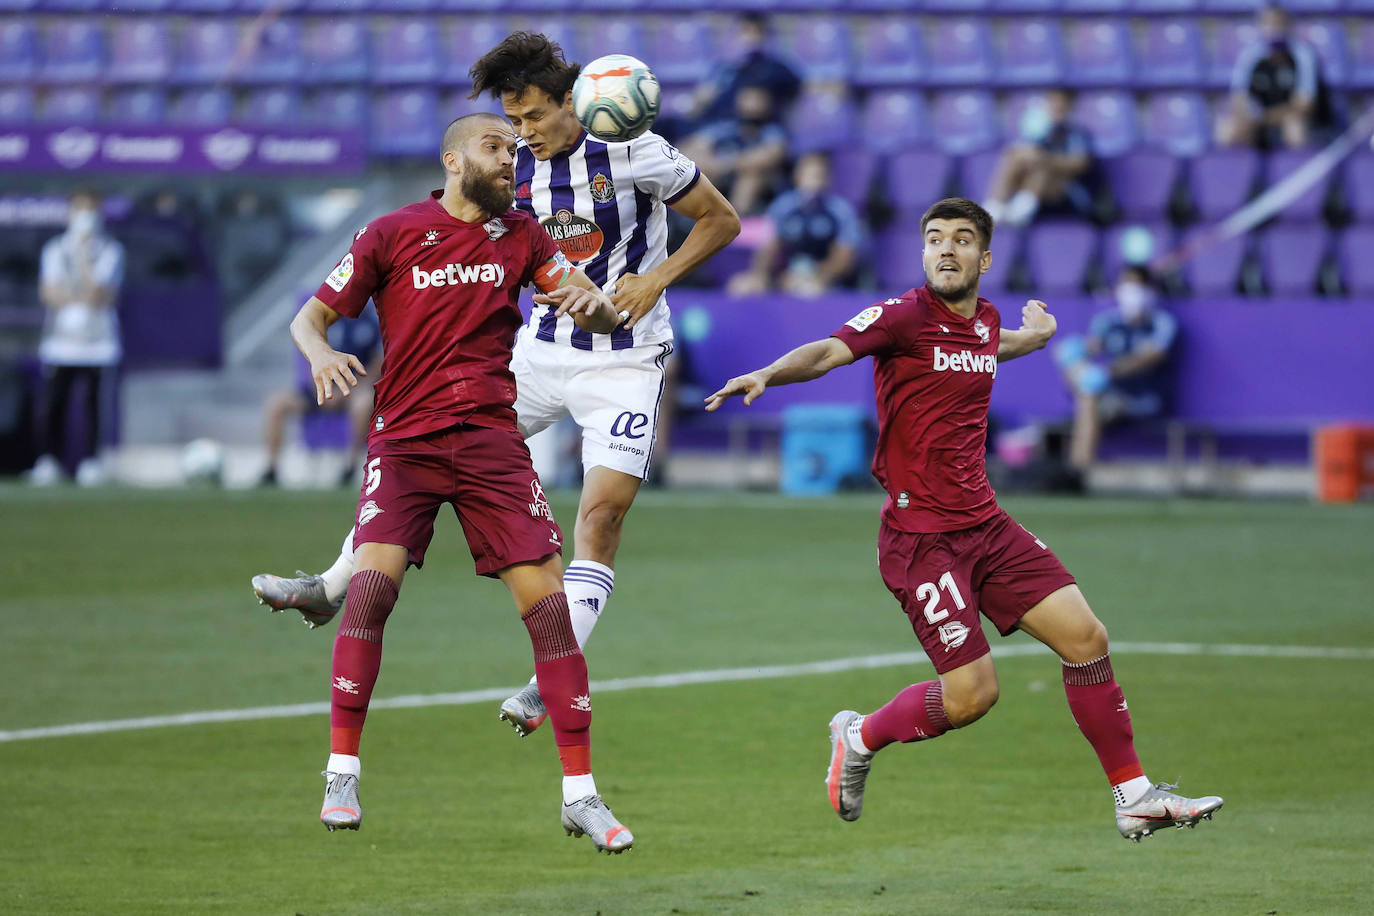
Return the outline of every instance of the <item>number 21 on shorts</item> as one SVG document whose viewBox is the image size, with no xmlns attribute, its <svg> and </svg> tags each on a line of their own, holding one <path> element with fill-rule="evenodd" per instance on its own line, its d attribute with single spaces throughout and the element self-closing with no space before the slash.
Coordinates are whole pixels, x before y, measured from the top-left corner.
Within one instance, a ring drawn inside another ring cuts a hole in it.
<svg viewBox="0 0 1374 916">
<path fill-rule="evenodd" d="M 966 604 L 950 572 L 946 571 L 939 577 L 938 582 L 925 582 L 916 589 L 917 598 L 926 602 L 923 610 L 925 618 L 930 625 L 934 626 L 949 616 L 949 611 L 937 608 L 941 601 L 941 590 L 948 592 L 958 610 L 965 610 Z"/>
</svg>

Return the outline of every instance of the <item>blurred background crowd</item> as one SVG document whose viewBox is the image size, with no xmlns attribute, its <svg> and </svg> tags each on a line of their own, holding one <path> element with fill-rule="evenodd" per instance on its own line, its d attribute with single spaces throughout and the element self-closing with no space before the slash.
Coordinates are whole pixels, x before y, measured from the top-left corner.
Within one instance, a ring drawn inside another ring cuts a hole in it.
<svg viewBox="0 0 1374 916">
<path fill-rule="evenodd" d="M 435 181 L 438 134 L 450 119 L 493 103 L 468 100 L 468 66 L 515 27 L 546 32 L 578 62 L 616 51 L 646 60 L 664 87 L 658 131 L 698 162 L 745 218 L 739 239 L 669 295 L 679 336 L 674 454 L 661 456 L 662 481 L 823 490 L 862 483 L 872 411 L 866 372 L 762 411 L 701 415 L 700 394 L 790 343 L 823 334 L 872 301 L 919 284 L 920 213 L 940 196 L 970 196 L 994 213 L 993 266 L 982 288 L 1011 321 L 1027 296 L 1048 300 L 1062 328 L 1052 355 L 999 385 L 990 450 L 1001 487 L 1307 490 L 1323 482 L 1323 446 L 1372 450 L 1362 426 L 1374 423 L 1374 387 L 1358 366 L 1374 334 L 1374 125 L 1374 0 L 1291 0 L 1282 7 L 1230 0 L 856 0 L 838 9 L 815 1 L 634 4 L 603 0 L 0 0 L 0 471 L 46 483 L 165 482 L 201 472 L 238 484 L 311 485 L 353 480 L 366 409 L 317 414 L 284 326 L 367 217 L 418 197 Z M 375 324 L 340 330 L 367 360 L 375 358 Z M 1367 488 L 1356 467 L 1340 492 Z M 578 469 L 554 458 L 554 479 Z"/>
</svg>

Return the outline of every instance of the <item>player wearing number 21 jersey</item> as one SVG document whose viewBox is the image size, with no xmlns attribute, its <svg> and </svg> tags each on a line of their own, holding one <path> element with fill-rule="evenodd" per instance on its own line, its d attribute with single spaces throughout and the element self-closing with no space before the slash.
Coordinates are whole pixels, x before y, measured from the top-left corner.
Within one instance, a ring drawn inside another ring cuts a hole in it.
<svg viewBox="0 0 1374 916">
<path fill-rule="evenodd" d="M 1070 711 L 1098 757 L 1112 789 L 1119 833 L 1136 841 L 1164 826 L 1192 826 L 1222 806 L 1221 797 L 1185 798 L 1147 780 L 1135 750 L 1128 707 L 1110 664 L 1106 629 L 1092 612 L 1074 580 L 1051 550 L 999 507 L 985 473 L 986 414 L 999 364 L 1045 346 L 1057 327 L 1042 301 L 1030 300 L 1023 309 L 1020 329 L 1003 329 L 997 308 L 978 295 L 979 279 L 991 264 L 992 218 L 977 203 L 957 197 L 935 203 L 922 217 L 925 285 L 865 309 L 826 339 L 801 346 L 764 368 L 732 379 L 706 400 L 709 411 L 738 394 L 749 404 L 773 385 L 803 382 L 868 355 L 873 358 L 880 431 L 872 471 L 886 492 L 879 538 L 879 568 L 884 582 L 904 609 L 939 678 L 905 687 L 887 704 L 866 716 L 848 709 L 833 716 L 826 783 L 831 806 L 847 822 L 859 819 L 873 754 L 892 743 L 929 740 L 980 719 L 998 699 L 997 678 L 978 615 L 986 616 L 1004 637 L 1018 628 L 1057 652 Z"/>
</svg>

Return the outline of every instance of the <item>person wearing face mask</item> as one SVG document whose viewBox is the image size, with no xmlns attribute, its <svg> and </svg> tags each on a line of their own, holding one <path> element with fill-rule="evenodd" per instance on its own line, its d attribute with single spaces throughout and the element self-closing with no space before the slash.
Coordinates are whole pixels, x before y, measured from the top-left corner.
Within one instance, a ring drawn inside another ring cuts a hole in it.
<svg viewBox="0 0 1374 916">
<path fill-rule="evenodd" d="M 770 32 L 766 17 L 760 14 L 745 14 L 736 22 L 733 30 L 738 56 L 719 64 L 709 78 L 696 92 L 694 100 L 695 117 L 699 127 L 733 119 L 736 111 L 737 94 L 746 87 L 762 88 L 768 95 L 771 109 L 780 113 L 785 112 L 796 99 L 801 89 L 802 81 L 793 66 L 770 48 Z"/>
<path fill-rule="evenodd" d="M 1321 74 L 1321 63 L 1314 48 L 1295 34 L 1289 14 L 1281 7 L 1271 3 L 1262 7 L 1257 14 L 1258 38 L 1241 52 L 1232 71 L 1230 110 L 1217 123 L 1217 142 L 1224 146 L 1251 145 L 1265 150 L 1278 147 L 1299 148 L 1308 145 L 1313 129 L 1332 126 L 1333 118 L 1328 88 Z"/>
<path fill-rule="evenodd" d="M 776 193 L 787 156 L 788 139 L 766 86 L 744 86 L 736 96 L 734 119 L 718 123 L 690 137 L 683 145 L 683 150 L 719 188 L 741 216 L 757 215 Z"/>
<path fill-rule="evenodd" d="M 1160 416 L 1169 405 L 1169 357 L 1177 335 L 1176 318 L 1157 306 L 1157 294 L 1148 271 L 1143 266 L 1125 266 L 1114 289 L 1115 307 L 1095 315 L 1085 336 L 1068 337 L 1055 349 L 1055 358 L 1074 397 L 1075 407 L 1069 450 L 1069 463 L 1076 472 L 1085 472 L 1093 465 L 1104 424 L 1126 419 L 1143 419 Z"/>
<path fill-rule="evenodd" d="M 28 478 L 33 485 L 50 485 L 63 480 L 68 408 L 77 389 L 84 391 L 85 436 L 75 479 L 83 486 L 99 485 L 105 477 L 99 458 L 102 408 L 113 369 L 122 358 L 119 324 L 115 306 L 124 271 L 124 249 L 104 231 L 99 197 L 88 190 L 71 194 L 69 223 L 65 232 L 50 240 L 43 248 L 40 269 L 40 296 L 46 311 L 39 352 L 45 383 L 38 428 L 37 461 Z"/>
<path fill-rule="evenodd" d="M 830 166 L 828 157 L 822 153 L 812 153 L 801 157 L 794 168 L 793 189 L 780 195 L 768 209 L 767 217 L 772 229 L 772 236 L 756 250 L 749 270 L 730 279 L 730 292 L 739 295 L 758 294 L 775 287 L 793 295 L 810 297 L 820 295 L 831 289 L 853 285 L 858 271 L 858 255 L 864 235 L 860 221 L 848 202 L 830 190 Z"/>
</svg>

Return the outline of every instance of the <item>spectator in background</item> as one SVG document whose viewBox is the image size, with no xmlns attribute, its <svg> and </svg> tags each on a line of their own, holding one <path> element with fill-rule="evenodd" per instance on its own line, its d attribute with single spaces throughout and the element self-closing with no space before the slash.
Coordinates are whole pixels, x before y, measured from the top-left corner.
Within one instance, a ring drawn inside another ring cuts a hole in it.
<svg viewBox="0 0 1374 916">
<path fill-rule="evenodd" d="M 1331 126 L 1334 119 L 1328 89 L 1322 77 L 1320 61 L 1314 48 L 1294 34 L 1289 14 L 1280 5 L 1270 3 L 1262 7 L 1257 14 L 1259 35 L 1256 41 L 1244 49 L 1237 60 L 1232 75 L 1230 109 L 1217 124 L 1217 142 L 1225 146 L 1252 145 L 1265 150 L 1281 146 L 1300 148 L 1307 144 L 1314 128 Z"/>
<path fill-rule="evenodd" d="M 811 153 L 801 157 L 794 166 L 793 189 L 780 195 L 768 209 L 767 215 L 773 234 L 755 253 L 749 270 L 730 279 L 730 291 L 738 295 L 762 293 L 774 287 L 775 276 L 777 289 L 798 296 L 817 296 L 835 288 L 853 286 L 858 273 L 858 254 L 864 236 L 859 219 L 848 202 L 831 191 L 830 161 L 824 153 Z"/>
<path fill-rule="evenodd" d="M 707 82 L 697 89 L 694 108 L 697 124 L 702 127 L 733 119 L 737 110 L 737 95 L 747 87 L 760 88 L 769 95 L 770 109 L 780 114 L 785 113 L 798 96 L 802 81 L 794 69 L 784 60 L 769 49 L 770 37 L 766 18 L 761 14 L 747 14 L 740 17 L 736 25 L 737 41 L 741 54 L 740 58 L 720 63 Z"/>
<path fill-rule="evenodd" d="M 67 231 L 48 241 L 42 251 L 40 270 L 40 297 L 46 310 L 39 352 L 45 383 L 38 429 L 38 459 L 28 478 L 35 485 L 52 485 L 62 480 L 69 404 L 78 383 L 84 388 L 86 433 L 76 478 L 82 486 L 96 486 L 106 479 L 99 457 L 103 412 L 102 405 L 110 400 L 113 371 L 122 355 L 116 300 L 124 272 L 124 248 L 104 231 L 100 197 L 89 190 L 72 193 Z"/>
<path fill-rule="evenodd" d="M 1092 185 L 1095 168 L 1092 137 L 1088 130 L 1072 120 L 1073 94 L 1066 90 L 1054 89 L 1047 93 L 1042 104 L 1027 109 L 1020 126 L 1021 140 L 1005 150 L 1000 157 L 984 206 L 996 222 L 1016 226 L 1026 225 L 1040 212 L 1068 213 L 1087 217 L 1092 215 L 1094 192 Z"/>
<path fill-rule="evenodd" d="M 373 407 L 372 382 L 381 370 L 380 328 L 374 311 L 369 307 L 358 319 L 339 321 L 329 329 L 328 337 L 335 350 L 356 354 L 366 368 L 367 379 L 362 379 L 350 398 L 329 399 L 322 405 L 317 404 L 314 382 L 308 371 L 308 363 L 299 360 L 296 385 L 278 391 L 269 397 L 264 412 L 265 440 L 268 463 L 258 481 L 258 486 L 276 486 L 278 482 L 278 466 L 285 437 L 286 425 L 291 419 L 317 413 L 346 413 L 348 420 L 347 460 L 338 480 L 340 486 L 349 486 L 357 475 L 365 449 Z"/>
<path fill-rule="evenodd" d="M 1075 407 L 1068 459 L 1073 470 L 1081 474 L 1094 464 L 1103 426 L 1120 420 L 1153 418 L 1162 415 L 1169 405 L 1171 377 L 1169 359 L 1177 332 L 1177 321 L 1157 305 L 1157 290 L 1145 266 L 1126 265 L 1114 289 L 1115 307 L 1094 316 L 1086 336 L 1069 336 L 1055 349 L 1055 358 L 1075 399 Z"/>
<path fill-rule="evenodd" d="M 689 138 L 683 145 L 683 153 L 698 164 L 722 192 L 741 216 L 757 215 L 775 194 L 782 169 L 787 157 L 788 139 L 768 90 L 762 86 L 744 86 L 735 95 L 735 117 L 708 127 Z"/>
</svg>

